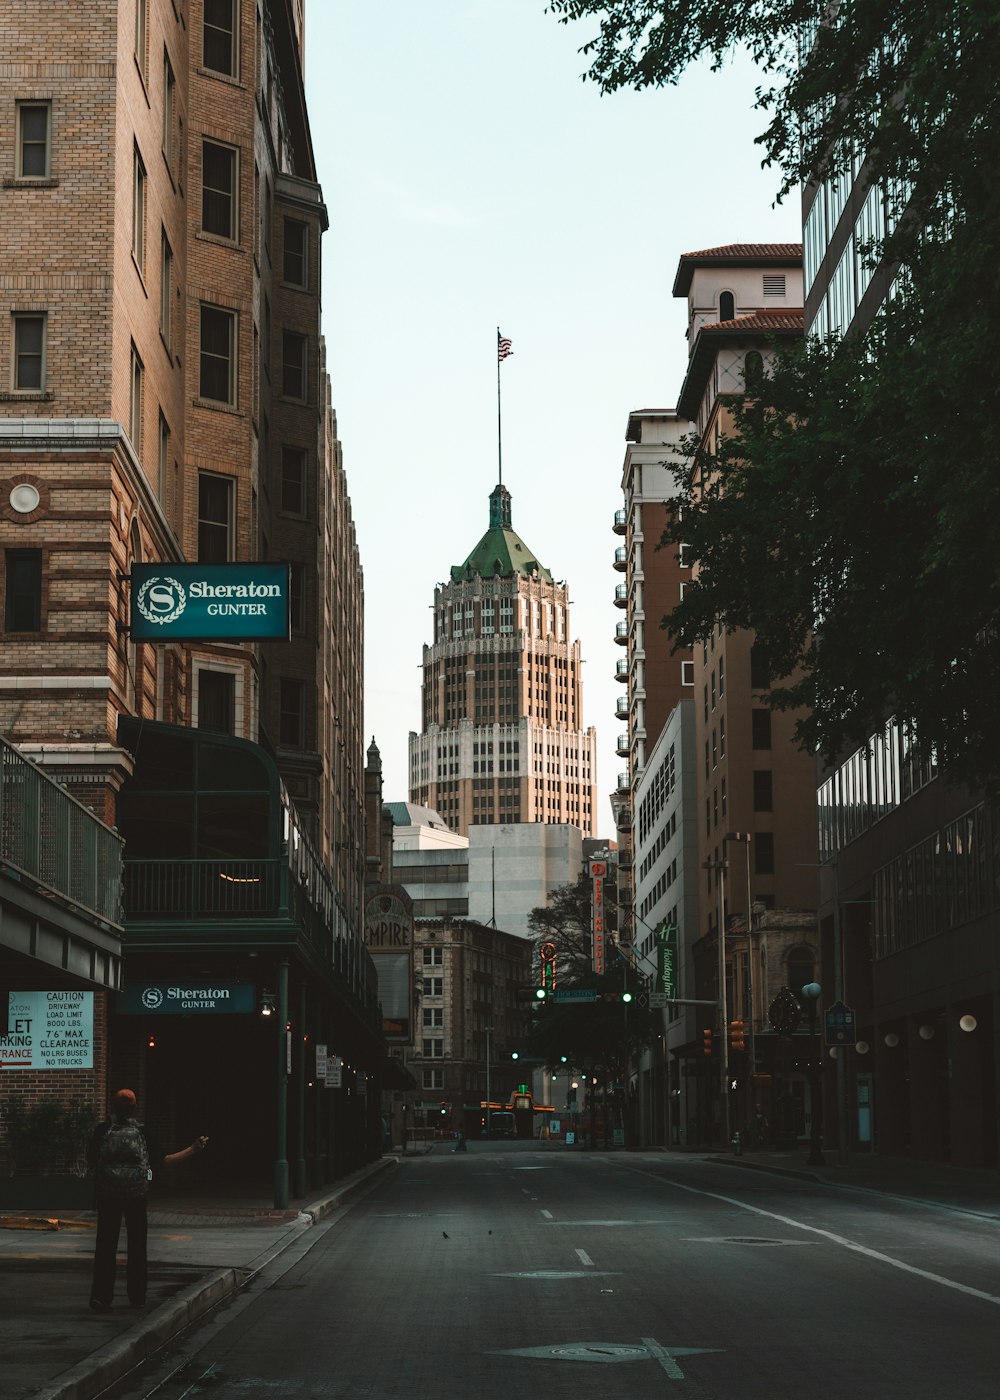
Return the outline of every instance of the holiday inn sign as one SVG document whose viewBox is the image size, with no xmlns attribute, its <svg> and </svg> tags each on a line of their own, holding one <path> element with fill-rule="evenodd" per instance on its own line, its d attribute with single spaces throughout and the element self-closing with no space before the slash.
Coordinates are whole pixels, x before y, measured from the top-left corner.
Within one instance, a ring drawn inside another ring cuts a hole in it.
<svg viewBox="0 0 1000 1400">
<path fill-rule="evenodd" d="M 130 630 L 133 641 L 218 640 L 287 640 L 290 634 L 290 568 L 287 563 L 249 564 L 168 564 L 134 564 L 131 574 L 131 601 Z"/>
</svg>

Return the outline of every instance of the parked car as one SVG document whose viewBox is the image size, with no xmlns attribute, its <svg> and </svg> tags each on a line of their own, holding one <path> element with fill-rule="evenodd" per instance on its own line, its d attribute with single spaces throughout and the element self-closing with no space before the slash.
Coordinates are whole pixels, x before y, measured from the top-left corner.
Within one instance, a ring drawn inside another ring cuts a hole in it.
<svg viewBox="0 0 1000 1400">
<path fill-rule="evenodd" d="M 490 1120 L 490 1137 L 497 1139 L 513 1139 L 517 1137 L 517 1130 L 514 1112 L 504 1111 L 499 1111 L 491 1113 Z"/>
</svg>

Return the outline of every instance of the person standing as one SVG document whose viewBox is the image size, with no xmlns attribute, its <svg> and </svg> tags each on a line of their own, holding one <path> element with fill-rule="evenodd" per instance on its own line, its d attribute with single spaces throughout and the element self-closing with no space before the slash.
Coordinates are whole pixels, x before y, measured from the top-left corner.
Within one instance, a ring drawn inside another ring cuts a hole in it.
<svg viewBox="0 0 1000 1400">
<path fill-rule="evenodd" d="M 94 1175 L 97 1216 L 97 1228 L 90 1305 L 95 1312 L 105 1312 L 111 1308 L 114 1293 L 118 1242 L 123 1219 L 127 1238 L 126 1286 L 130 1305 L 137 1308 L 145 1304 L 147 1285 L 147 1195 L 154 1168 L 183 1161 L 204 1149 L 209 1139 L 200 1135 L 191 1145 L 167 1156 L 161 1155 L 153 1138 L 136 1118 L 136 1095 L 131 1089 L 120 1089 L 114 1096 L 111 1116 L 96 1127 L 87 1152 L 88 1167 Z"/>
</svg>

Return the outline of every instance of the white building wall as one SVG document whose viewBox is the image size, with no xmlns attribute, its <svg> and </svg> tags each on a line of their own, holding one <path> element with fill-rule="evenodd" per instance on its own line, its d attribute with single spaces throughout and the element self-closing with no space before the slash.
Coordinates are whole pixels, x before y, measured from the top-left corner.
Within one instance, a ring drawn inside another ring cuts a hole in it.
<svg viewBox="0 0 1000 1400">
<path fill-rule="evenodd" d="M 648 760 L 635 792 L 634 853 L 637 968 L 646 976 L 655 977 L 657 966 L 655 931 L 661 922 L 674 922 L 678 928 L 678 991 L 681 998 L 694 996 L 694 975 L 691 949 L 698 936 L 698 852 L 695 753 L 695 717 L 693 700 L 684 700 L 674 708 Z M 680 1006 L 664 1010 L 662 1040 L 666 1055 L 666 1073 L 654 1082 L 654 1091 L 665 1098 L 663 1117 L 672 1130 L 666 1141 L 680 1146 L 685 1141 L 686 1125 L 695 1112 L 688 1102 L 688 1082 L 683 1074 L 683 1061 L 675 1061 L 669 1053 L 696 1038 L 697 1008 Z M 657 1056 L 653 1048 L 645 1052 L 638 1066 L 638 1076 L 648 1075 Z M 648 1139 L 650 1124 L 642 1124 Z"/>
<path fill-rule="evenodd" d="M 469 830 L 469 917 L 487 925 L 495 918 L 497 927 L 522 937 L 529 938 L 528 917 L 532 909 L 545 905 L 551 891 L 562 885 L 575 882 L 583 869 L 583 834 L 579 828 L 568 824 L 525 824 L 471 826 Z"/>
</svg>

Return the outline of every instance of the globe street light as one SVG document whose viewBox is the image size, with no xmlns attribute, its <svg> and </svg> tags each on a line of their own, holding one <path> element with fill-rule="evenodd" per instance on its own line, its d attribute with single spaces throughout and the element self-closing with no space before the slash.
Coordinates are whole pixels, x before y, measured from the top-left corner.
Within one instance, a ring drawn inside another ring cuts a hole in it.
<svg viewBox="0 0 1000 1400">
<path fill-rule="evenodd" d="M 810 1150 L 806 1165 L 826 1166 L 822 1150 L 822 1064 L 820 1058 L 817 1030 L 818 1004 L 823 989 L 819 983 L 809 982 L 802 987 L 799 996 L 804 1003 L 809 1019 L 810 1031 L 809 1074 L 811 1107 Z"/>
</svg>

